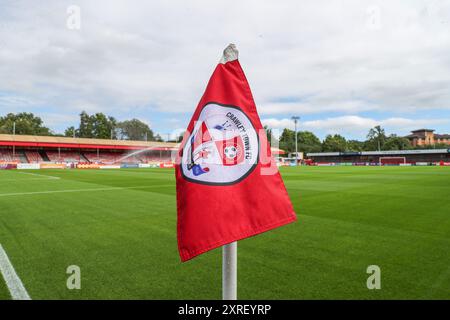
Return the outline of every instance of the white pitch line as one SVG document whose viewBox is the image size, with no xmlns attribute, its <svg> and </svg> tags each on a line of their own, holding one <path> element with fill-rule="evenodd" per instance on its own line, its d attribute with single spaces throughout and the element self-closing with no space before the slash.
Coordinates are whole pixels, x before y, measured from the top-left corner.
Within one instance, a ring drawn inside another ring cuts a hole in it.
<svg viewBox="0 0 450 320">
<path fill-rule="evenodd" d="M 25 172 L 18 172 L 16 173 L 30 175 L 41 177 L 44 178 L 44 177 L 48 179 L 60 179 L 60 177 L 50 176 L 34 173 L 26 172 Z"/>
<path fill-rule="evenodd" d="M 171 185 L 159 185 L 155 186 L 147 186 L 125 187 L 121 187 L 101 188 L 79 189 L 58 190 L 42 191 L 31 192 L 11 193 L 6 193 L 0 194 L 0 197 L 13 196 L 31 195 L 42 194 L 66 193 L 79 192 L 85 192 L 106 191 L 122 190 L 131 189 L 140 189 L 156 187 L 173 186 Z"/>
<path fill-rule="evenodd" d="M 0 273 L 2 274 L 6 284 L 10 292 L 11 296 L 13 300 L 32 300 L 17 274 L 8 257 L 1 244 L 0 245 Z"/>
</svg>

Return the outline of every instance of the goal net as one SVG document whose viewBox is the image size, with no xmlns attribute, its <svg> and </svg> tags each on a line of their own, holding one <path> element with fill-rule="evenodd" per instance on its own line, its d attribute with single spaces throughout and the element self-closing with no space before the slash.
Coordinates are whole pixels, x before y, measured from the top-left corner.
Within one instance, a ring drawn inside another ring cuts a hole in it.
<svg viewBox="0 0 450 320">
<path fill-rule="evenodd" d="M 405 164 L 406 162 L 406 157 L 380 157 L 379 160 L 379 164 L 382 165 L 396 165 Z"/>
</svg>

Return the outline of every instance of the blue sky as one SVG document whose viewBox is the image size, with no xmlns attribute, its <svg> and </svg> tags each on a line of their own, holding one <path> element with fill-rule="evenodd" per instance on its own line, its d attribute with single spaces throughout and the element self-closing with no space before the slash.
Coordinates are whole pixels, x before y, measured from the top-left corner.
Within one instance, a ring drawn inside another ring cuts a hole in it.
<svg viewBox="0 0 450 320">
<path fill-rule="evenodd" d="M 40 115 L 52 130 L 62 133 L 67 126 L 77 125 L 79 113 L 84 110 L 90 113 L 103 112 L 120 120 L 137 118 L 148 123 L 154 131 L 166 137 L 183 131 L 225 46 L 231 42 L 236 43 L 240 52 L 240 60 L 249 81 L 263 123 L 274 129 L 293 128 L 292 115 L 301 116 L 299 128 L 312 131 L 322 138 L 328 133 L 339 133 L 351 139 L 364 139 L 369 128 L 380 123 L 390 133 L 407 134 L 410 130 L 425 127 L 444 133 L 450 133 L 450 4 L 444 0 L 378 1 L 234 1 L 219 2 L 209 1 L 45 1 L 45 5 L 29 1 L 0 1 L 0 113 L 28 111 Z"/>
</svg>

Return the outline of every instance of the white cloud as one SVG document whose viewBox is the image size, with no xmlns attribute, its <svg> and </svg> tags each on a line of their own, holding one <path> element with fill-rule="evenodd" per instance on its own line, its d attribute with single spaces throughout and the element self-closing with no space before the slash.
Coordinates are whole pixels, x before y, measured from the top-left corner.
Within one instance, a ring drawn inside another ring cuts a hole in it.
<svg viewBox="0 0 450 320">
<path fill-rule="evenodd" d="M 180 123 L 180 119 L 176 118 L 169 118 L 168 120 L 167 118 L 167 122 L 174 124 Z"/>
<path fill-rule="evenodd" d="M 37 115 L 39 116 L 43 119 L 45 119 L 45 124 L 51 127 L 53 127 L 63 123 L 64 124 L 71 124 L 75 126 L 78 122 L 79 121 L 79 117 L 77 114 L 71 115 L 62 114 L 58 113 L 52 113 L 48 114 L 41 114 Z"/>
<path fill-rule="evenodd" d="M 288 128 L 293 130 L 294 128 L 294 124 L 292 120 L 290 119 L 282 119 L 270 118 L 266 119 L 262 118 L 261 121 L 263 125 L 263 126 L 267 126 L 272 129 L 281 129 Z"/>
<path fill-rule="evenodd" d="M 163 133 L 156 133 L 154 134 L 159 134 L 162 138 L 162 139 L 166 141 L 167 139 L 172 140 L 173 140 L 177 139 L 180 135 L 184 133 L 186 129 L 184 128 L 176 128 L 178 129 L 174 129 L 169 132 Z"/>
<path fill-rule="evenodd" d="M 379 110 L 380 106 L 361 101 L 356 100 L 338 101 L 340 100 L 332 101 L 321 101 L 321 99 L 310 98 L 308 102 L 304 103 L 290 102 L 283 102 L 262 104 L 257 108 L 262 115 L 285 114 L 313 114 L 338 111 L 340 112 L 351 113 L 368 111 L 373 110 Z"/>
<path fill-rule="evenodd" d="M 406 135 L 412 130 L 422 127 L 432 127 L 441 124 L 450 124 L 450 120 L 446 119 L 422 119 L 420 120 L 404 118 L 389 118 L 378 120 L 370 118 L 352 115 L 333 117 L 323 119 L 300 122 L 298 125 L 298 130 L 306 130 L 314 132 L 322 136 L 326 134 L 340 134 L 349 137 L 356 137 L 360 138 L 365 136 L 369 129 L 377 125 L 381 125 L 385 129 L 388 134 L 394 133 L 400 135 Z M 280 119 L 270 118 L 268 119 L 262 119 L 262 123 L 270 128 L 277 129 L 279 133 L 285 128 L 294 129 L 293 121 L 289 119 Z"/>
<path fill-rule="evenodd" d="M 449 30 L 450 3 L 442 0 L 388 1 L 371 0 L 335 1 L 241 1 L 233 0 L 222 2 L 200 1 L 96 1 L 80 0 L 75 3 L 81 7 L 81 30 L 69 30 L 66 25 L 68 1 L 47 1 L 44 6 L 25 1 L 4 2 L 0 16 L 0 90 L 25 100 L 23 108 L 37 105 L 58 108 L 61 113 L 77 113 L 83 109 L 92 112 L 101 111 L 119 117 L 130 115 L 135 111 L 192 112 L 225 45 L 231 42 L 236 42 L 241 53 L 240 59 L 249 79 L 260 112 L 263 116 L 342 113 L 341 123 L 354 123 L 355 129 L 365 125 L 353 116 L 366 111 L 378 111 L 393 117 L 403 117 L 407 113 L 434 109 L 444 111 L 444 117 L 449 118 L 450 102 L 450 44 Z M 372 29 L 368 23 L 373 18 L 367 9 L 374 6 L 379 8 L 379 27 Z M 0 111 L 14 111 L 21 102 L 12 100 L 4 102 L 0 99 Z M 326 119 L 316 125 L 335 125 Z"/>
</svg>

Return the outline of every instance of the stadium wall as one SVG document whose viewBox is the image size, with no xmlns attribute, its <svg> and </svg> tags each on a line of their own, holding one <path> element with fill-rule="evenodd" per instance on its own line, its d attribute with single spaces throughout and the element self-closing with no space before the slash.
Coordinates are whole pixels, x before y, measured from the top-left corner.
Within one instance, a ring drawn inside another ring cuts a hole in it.
<svg viewBox="0 0 450 320">
<path fill-rule="evenodd" d="M 313 161 L 312 164 L 319 165 L 401 165 L 444 165 L 450 162 L 450 149 L 429 149 L 427 150 L 403 150 L 381 151 L 344 152 L 334 152 L 312 153 L 308 153 L 307 157 Z M 405 157 L 405 163 L 402 161 L 398 163 L 382 163 L 384 158 L 400 158 Z"/>
</svg>

